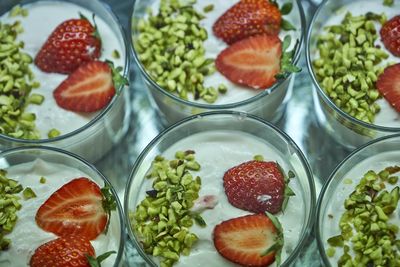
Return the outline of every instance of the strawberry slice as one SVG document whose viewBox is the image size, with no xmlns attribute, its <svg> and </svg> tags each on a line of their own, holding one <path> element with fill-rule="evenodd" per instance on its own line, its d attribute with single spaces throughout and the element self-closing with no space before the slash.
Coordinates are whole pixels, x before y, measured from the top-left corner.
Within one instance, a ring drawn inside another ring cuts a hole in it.
<svg viewBox="0 0 400 267">
<path fill-rule="evenodd" d="M 52 32 L 38 53 L 35 58 L 35 63 L 43 72 L 54 72 L 58 73 L 69 74 L 78 68 L 82 63 L 94 60 L 99 58 L 101 51 L 101 41 L 96 29 L 85 17 L 81 16 L 81 19 L 71 19 L 63 22 Z"/>
<path fill-rule="evenodd" d="M 280 236 L 277 229 L 274 224 L 266 215 L 260 214 L 253 214 L 232 219 L 222 222 L 214 228 L 214 244 L 220 255 L 229 260 L 243 266 L 267 266 L 274 262 L 277 251 L 281 248 L 280 245 L 276 245 Z"/>
<path fill-rule="evenodd" d="M 55 266 L 72 267 L 90 267 L 89 262 L 86 255 L 95 256 L 95 251 L 91 244 L 89 240 L 82 236 L 74 236 L 64 236 L 48 242 L 38 247 L 35 251 L 33 255 L 30 260 L 30 266 L 33 267 Z"/>
<path fill-rule="evenodd" d="M 258 161 L 252 160 L 238 165 L 230 169 L 224 174 L 223 183 L 228 200 L 235 207 L 257 213 L 263 213 L 267 211 L 274 214 L 280 211 L 285 197 L 285 179 L 277 163 L 273 162 Z"/>
<path fill-rule="evenodd" d="M 267 0 L 242 0 L 229 9 L 220 17 L 218 19 L 213 26 L 213 31 L 215 35 L 229 44 L 233 43 L 251 36 L 262 34 L 273 35 L 278 35 L 281 23 L 281 14 L 279 8 L 274 4 Z"/>
<path fill-rule="evenodd" d="M 276 81 L 275 75 L 280 72 L 280 63 L 282 52 L 282 41 L 276 36 L 259 35 L 259 36 L 250 37 L 241 41 L 235 43 L 221 52 L 218 56 L 215 62 L 217 70 L 223 74 L 226 78 L 235 83 L 257 89 L 264 89 L 273 85 Z"/>
<path fill-rule="evenodd" d="M 36 214 L 36 222 L 39 227 L 46 231 L 51 232 L 59 236 L 77 235 L 82 236 L 90 240 L 94 239 L 105 230 L 109 219 L 110 211 L 115 208 L 103 190 L 97 184 L 85 177 L 81 177 L 75 179 L 64 185 L 50 196 L 40 207 Z"/>
<path fill-rule="evenodd" d="M 381 75 L 379 75 L 376 85 L 378 90 L 393 107 L 400 113 L 400 63 L 394 65 L 388 66 Z"/>
<path fill-rule="evenodd" d="M 107 105 L 115 94 L 115 88 L 113 84 L 113 80 L 112 69 L 107 63 L 99 61 L 92 61 L 82 65 L 71 74 L 56 88 L 53 94 L 57 104 L 61 107 L 68 110 L 80 112 L 92 112 L 100 110 Z"/>
<path fill-rule="evenodd" d="M 380 31 L 381 39 L 387 49 L 395 56 L 400 57 L 400 15 L 398 15 L 385 22 Z"/>
</svg>

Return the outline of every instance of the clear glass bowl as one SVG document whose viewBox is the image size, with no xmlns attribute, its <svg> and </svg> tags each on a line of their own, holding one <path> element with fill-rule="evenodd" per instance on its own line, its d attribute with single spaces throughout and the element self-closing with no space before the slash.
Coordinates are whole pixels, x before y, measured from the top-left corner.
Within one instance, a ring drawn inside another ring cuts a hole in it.
<svg viewBox="0 0 400 267">
<path fill-rule="evenodd" d="M 218 111 L 205 113 L 189 117 L 170 127 L 156 137 L 142 152 L 136 161 L 129 178 L 125 193 L 124 205 L 125 213 L 129 236 L 139 253 L 150 266 L 157 266 L 150 256 L 145 253 L 142 247 L 139 239 L 135 231 L 131 226 L 129 216 L 130 212 L 136 210 L 137 204 L 141 201 L 140 196 L 141 188 L 146 179 L 145 176 L 150 167 L 155 156 L 161 154 L 178 141 L 198 133 L 202 133 L 219 130 L 226 131 L 235 131 L 249 135 L 260 140 L 276 151 L 279 155 L 297 175 L 298 182 L 300 188 L 304 209 L 302 218 L 296 218 L 296 222 L 301 223 L 301 229 L 298 237 L 298 241 L 292 248 L 292 252 L 282 264 L 282 266 L 289 266 L 298 255 L 302 248 L 311 230 L 314 218 L 315 191 L 313 178 L 311 170 L 303 154 L 294 142 L 287 135 L 271 124 L 253 115 L 232 111 Z M 220 136 L 211 142 L 217 142 L 224 136 Z"/>
<path fill-rule="evenodd" d="M 29 140 L 11 137 L 11 136 L 0 134 L 0 150 L 3 149 L 28 145 L 43 145 L 61 148 L 77 154 L 92 162 L 96 161 L 109 151 L 113 145 L 117 143 L 127 131 L 129 126 L 130 112 L 129 89 L 128 85 L 115 89 L 121 93 L 116 94 L 109 104 L 85 125 L 75 130 L 51 139 Z M 106 22 L 116 36 L 122 48 L 122 54 L 120 55 L 124 62 L 122 76 L 129 78 L 130 53 L 130 49 L 121 25 L 109 6 L 105 2 L 98 0 L 85 1 L 75 0 L 58 0 L 75 4 L 83 7 L 95 14 Z M 3 0 L 0 9 L 0 15 L 4 14 L 17 4 L 23 5 L 47 0 L 25 0 L 21 1 L 15 0 Z M 35 115 L 40 116 L 40 114 Z"/>
<path fill-rule="evenodd" d="M 306 54 L 308 70 L 311 76 L 313 83 L 313 96 L 316 113 L 319 123 L 337 142 L 350 149 L 353 149 L 374 139 L 383 136 L 395 133 L 400 132 L 400 128 L 380 126 L 364 122 L 353 117 L 341 110 L 329 97 L 321 87 L 318 82 L 311 62 L 316 58 L 316 49 L 317 36 L 322 30 L 326 22 L 327 18 L 331 17 L 339 8 L 355 1 L 349 0 L 332 1 L 324 0 L 315 13 L 310 25 L 306 42 Z"/>
<path fill-rule="evenodd" d="M 393 162 L 400 166 L 400 134 L 390 135 L 372 141 L 355 150 L 336 167 L 323 187 L 319 196 L 317 205 L 316 224 L 315 224 L 318 247 L 323 260 L 324 266 L 337 266 L 330 264 L 329 259 L 326 253 L 327 245 L 327 239 L 340 233 L 338 221 L 341 215 L 344 211 L 344 201 L 354 189 L 363 175 L 372 168 L 379 168 L 377 171 L 393 165 Z M 353 181 L 350 185 L 345 179 L 352 179 Z M 359 170 L 355 176 L 354 173 L 358 166 Z M 330 218 L 328 214 L 336 216 Z M 328 205 L 332 205 L 331 209 Z M 380 154 L 385 152 L 385 155 Z M 337 255 L 338 251 L 334 254 Z"/>
<path fill-rule="evenodd" d="M 145 16 L 147 8 L 151 6 L 156 0 L 138 0 L 134 2 L 133 13 L 131 19 L 131 29 L 133 53 L 134 58 L 140 70 L 141 75 L 152 98 L 155 106 L 159 112 L 164 124 L 168 125 L 176 122 L 186 117 L 208 111 L 229 110 L 241 111 L 256 115 L 268 121 L 276 122 L 281 118 L 284 113 L 286 101 L 290 98 L 295 76 L 294 74 L 290 75 L 285 79 L 278 82 L 267 90 L 262 91 L 253 97 L 232 103 L 222 104 L 210 104 L 199 102 L 184 100 L 166 90 L 157 84 L 142 65 L 135 47 L 135 43 L 139 35 L 138 25 L 138 21 Z M 294 58 L 294 64 L 297 63 L 300 57 L 306 27 L 306 23 L 301 0 L 293 0 L 293 10 L 288 16 L 293 20 L 295 25 L 300 25 L 299 42 Z M 218 96 L 223 98 L 223 95 Z"/>
<path fill-rule="evenodd" d="M 115 259 L 114 263 L 105 261 L 103 265 L 106 266 L 122 266 L 122 259 L 124 250 L 125 236 L 125 227 L 122 207 L 117 194 L 108 179 L 101 174 L 93 165 L 82 158 L 69 152 L 57 148 L 41 146 L 26 146 L 5 150 L 0 153 L 0 169 L 7 169 L 18 164 L 23 164 L 30 163 L 36 160 L 42 160 L 47 163 L 56 164 L 61 164 L 77 170 L 82 173 L 84 173 L 86 177 L 91 179 L 97 183 L 101 187 L 106 186 L 110 187 L 110 190 L 117 203 L 117 209 L 111 213 L 111 219 L 109 229 L 107 233 L 108 236 L 112 235 L 109 240 L 115 240 L 116 247 L 111 248 L 118 253 L 111 255 Z M 43 169 L 40 171 L 44 172 L 47 170 Z M 32 224 L 36 223 L 33 219 Z M 15 227 L 13 231 L 18 230 Z M 54 188 L 55 192 L 58 188 Z M 22 180 L 22 185 L 25 185 Z"/>
</svg>

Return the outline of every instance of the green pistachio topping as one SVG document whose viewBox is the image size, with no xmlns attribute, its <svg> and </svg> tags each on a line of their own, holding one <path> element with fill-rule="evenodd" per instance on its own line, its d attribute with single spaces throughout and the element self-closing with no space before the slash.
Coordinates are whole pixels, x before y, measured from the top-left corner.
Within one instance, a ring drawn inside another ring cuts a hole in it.
<svg viewBox="0 0 400 267">
<path fill-rule="evenodd" d="M 41 178 L 40 176 L 40 182 L 41 184 L 45 184 L 46 182 L 46 178 L 42 176 Z"/>
<path fill-rule="evenodd" d="M 60 131 L 54 128 L 52 129 L 48 132 L 48 138 L 53 138 L 58 137 L 61 133 Z"/>
<path fill-rule="evenodd" d="M 212 4 L 205 6 L 203 9 L 204 12 L 206 13 L 210 12 L 214 10 L 214 5 Z"/>
<path fill-rule="evenodd" d="M 117 50 L 113 50 L 112 53 L 112 57 L 115 59 L 119 59 L 120 58 L 120 54 Z"/>
<path fill-rule="evenodd" d="M 139 20 L 137 27 L 134 31 L 138 31 L 139 35 L 134 41 L 136 50 L 139 56 L 141 62 L 150 76 L 165 90 L 178 96 L 183 99 L 188 100 L 190 94 L 194 100 L 201 99 L 209 103 L 215 102 L 220 91 L 212 87 L 206 87 L 204 84 L 205 77 L 215 72 L 214 59 L 205 57 L 205 50 L 203 42 L 208 38 L 208 34 L 205 28 L 201 26 L 200 21 L 205 17 L 193 8 L 194 1 L 187 2 L 176 0 L 161 0 L 159 12 L 155 16 L 150 9 L 147 18 Z M 227 90 L 224 88 L 222 93 Z"/>
<path fill-rule="evenodd" d="M 357 119 L 369 123 L 373 123 L 376 115 L 380 110 L 380 106 L 375 102 L 381 97 L 375 85 L 377 78 L 383 71 L 385 66 L 380 64 L 384 59 L 388 58 L 388 54 L 383 51 L 380 47 L 375 46 L 375 42 L 378 38 L 378 34 L 374 22 L 376 21 L 382 24 L 387 20 L 385 14 L 379 15 L 370 12 L 360 16 L 354 16 L 350 13 L 346 14 L 341 24 L 326 27 L 326 33 L 318 37 L 317 44 L 319 58 L 313 61 L 314 72 L 321 87 L 334 103 L 345 112 Z"/>
<path fill-rule="evenodd" d="M 0 172 L 0 250 L 6 250 L 9 246 L 11 242 L 10 240 L 4 237 L 4 236 L 12 231 L 18 219 L 17 212 L 21 207 L 20 201 L 20 197 L 18 195 L 23 189 L 21 185 L 17 181 L 7 178 L 7 172 L 1 169 Z"/>
<path fill-rule="evenodd" d="M 339 223 L 341 234 L 330 238 L 327 241 L 330 247 L 325 251 L 329 257 L 333 257 L 335 253 L 335 248 L 339 247 L 343 248 L 343 254 L 339 257 L 338 266 L 354 267 L 363 266 L 400 266 L 400 249 L 398 245 L 400 240 L 396 238 L 399 232 L 399 226 L 392 223 L 392 219 L 397 208 L 400 196 L 400 190 L 399 186 L 393 186 L 390 191 L 386 190 L 388 177 L 400 171 L 400 166 L 389 167 L 377 173 L 371 170 L 364 174 L 361 180 L 354 190 L 344 202 L 345 211 L 341 216 Z"/>
<path fill-rule="evenodd" d="M 33 190 L 29 187 L 27 187 L 23 190 L 23 193 L 22 193 L 25 201 L 26 200 L 33 198 L 36 198 L 37 196 Z"/>
<path fill-rule="evenodd" d="M 161 156 L 156 156 L 146 177 L 153 180 L 152 185 L 152 189 L 146 192 L 147 195 L 136 208 L 135 212 L 130 212 L 130 219 L 132 227 L 136 232 L 146 253 L 160 257 L 160 266 L 166 267 L 171 266 L 179 260 L 180 255 L 189 255 L 193 244 L 199 239 L 196 235 L 190 232 L 190 227 L 195 223 L 202 227 L 206 226 L 206 223 L 199 213 L 195 213 L 190 211 L 199 195 L 201 184 L 201 180 L 199 176 L 194 176 L 193 172 L 200 170 L 200 165 L 195 159 L 194 151 L 189 150 L 176 152 L 175 159 L 168 160 Z"/>
<path fill-rule="evenodd" d="M 11 24 L 4 24 L 0 23 L 0 110 L 0 134 L 5 134 L 16 138 L 31 139 L 37 139 L 40 137 L 34 122 L 35 118 L 29 117 L 28 120 L 24 112 L 27 105 L 31 103 L 39 104 L 42 101 L 34 94 L 30 96 L 31 90 L 39 84 L 33 81 L 33 74 L 29 66 L 33 61 L 30 55 L 22 52 L 23 42 L 17 41 L 17 35 L 23 30 L 20 21 Z M 21 8 L 15 7 L 14 11 L 9 14 L 20 14 Z"/>
<path fill-rule="evenodd" d="M 393 6 L 394 2 L 394 0 L 383 0 L 383 5 L 388 6 Z"/>
<path fill-rule="evenodd" d="M 17 5 L 13 7 L 9 14 L 9 17 L 13 17 L 20 16 L 27 17 L 28 15 L 28 10 L 24 8 L 23 8 L 19 5 Z"/>
</svg>

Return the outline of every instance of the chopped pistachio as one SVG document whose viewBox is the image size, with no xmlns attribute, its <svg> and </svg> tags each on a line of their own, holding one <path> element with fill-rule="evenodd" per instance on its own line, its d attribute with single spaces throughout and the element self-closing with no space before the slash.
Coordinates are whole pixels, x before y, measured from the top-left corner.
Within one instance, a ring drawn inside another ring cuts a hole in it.
<svg viewBox="0 0 400 267">
<path fill-rule="evenodd" d="M 40 182 L 41 184 L 45 184 L 46 182 L 46 178 L 42 176 L 41 178 L 40 176 Z"/>
<path fill-rule="evenodd" d="M 175 159 L 168 160 L 159 155 L 155 157 L 151 167 L 146 176 L 149 179 L 153 179 L 153 189 L 146 191 L 147 195 L 137 207 L 135 211 L 129 213 L 130 223 L 140 237 L 145 252 L 154 256 L 160 257 L 161 266 L 171 266 L 179 259 L 180 255 L 188 255 L 192 246 L 198 240 L 197 236 L 188 231 L 195 221 L 199 226 L 204 227 L 206 224 L 201 215 L 190 211 L 199 195 L 201 185 L 201 181 L 200 177 L 192 175 L 192 171 L 200 170 L 200 165 L 195 159 L 195 153 L 191 150 L 186 151 L 177 151 L 175 154 Z"/>
<path fill-rule="evenodd" d="M 49 138 L 53 138 L 58 137 L 61 133 L 60 131 L 54 128 L 52 129 L 48 132 L 48 136 Z"/>
<path fill-rule="evenodd" d="M 31 94 L 29 97 L 28 101 L 33 104 L 40 105 L 42 104 L 44 100 L 44 96 L 39 94 Z"/>
<path fill-rule="evenodd" d="M 212 4 L 205 6 L 203 9 L 204 12 L 206 13 L 210 12 L 214 10 L 214 5 Z"/>
<path fill-rule="evenodd" d="M 399 254 L 400 249 L 396 249 L 396 244 L 400 241 L 395 238 L 399 230 L 398 226 L 391 223 L 391 219 L 394 212 L 397 208 L 400 196 L 400 189 L 397 185 L 389 192 L 385 189 L 390 175 L 400 171 L 399 166 L 385 168 L 385 169 L 377 173 L 371 170 L 366 172 L 355 189 L 344 202 L 345 211 L 340 218 L 339 226 L 341 231 L 340 235 L 332 237 L 327 240 L 328 244 L 332 247 L 344 247 L 344 253 L 340 258 L 338 262 L 338 266 L 358 266 L 365 265 L 369 262 L 373 263 L 377 266 L 396 266 L 396 264 L 392 264 Z M 333 255 L 329 247 L 326 252 L 328 256 Z M 354 253 L 350 255 L 350 246 Z"/>
<path fill-rule="evenodd" d="M 375 116 L 379 111 L 378 105 L 375 103 L 381 96 L 376 88 L 376 83 L 377 77 L 384 71 L 381 62 L 389 56 L 383 49 L 375 46 L 375 42 L 378 38 L 377 31 L 375 27 L 375 21 L 382 23 L 384 16 L 375 14 L 370 12 L 364 15 L 354 16 L 349 12 L 344 17 L 341 24 L 325 27 L 326 33 L 318 36 L 316 44 L 319 56 L 313 63 L 314 72 L 321 87 L 329 98 L 342 110 L 357 119 L 369 123 L 373 123 Z"/>
<path fill-rule="evenodd" d="M 201 24 L 201 20 L 205 17 L 193 7 L 193 3 L 184 3 L 181 1 L 169 0 L 161 1 L 158 14 L 153 14 L 150 11 L 147 18 L 139 20 L 137 24 L 137 29 L 132 29 L 139 34 L 134 36 L 135 49 L 141 62 L 150 76 L 164 89 L 169 92 L 178 96 L 182 99 L 187 100 L 192 96 L 195 101 L 201 99 L 208 103 L 214 103 L 218 97 L 218 93 L 226 93 L 226 88 L 217 91 L 215 88 L 205 88 L 204 83 L 204 79 L 215 71 L 214 59 L 205 57 L 205 48 L 203 43 L 207 38 L 208 34 L 205 28 Z M 204 9 L 210 12 L 214 5 L 209 5 Z"/>
<path fill-rule="evenodd" d="M 35 193 L 30 187 L 26 187 L 23 191 L 23 196 L 25 200 L 32 199 L 30 198 L 35 198 L 37 197 Z"/>
<path fill-rule="evenodd" d="M 113 50 L 112 53 L 112 57 L 115 59 L 119 59 L 120 57 L 120 55 L 118 51 L 117 50 Z"/>
<path fill-rule="evenodd" d="M 10 240 L 4 237 L 4 236 L 12 231 L 17 221 L 18 217 L 15 213 L 21 208 L 21 204 L 19 202 L 20 198 L 17 196 L 23 189 L 21 185 L 16 181 L 8 178 L 6 170 L 0 170 L 0 233 L 0 250 L 6 250 L 9 246 L 11 242 Z"/>
</svg>

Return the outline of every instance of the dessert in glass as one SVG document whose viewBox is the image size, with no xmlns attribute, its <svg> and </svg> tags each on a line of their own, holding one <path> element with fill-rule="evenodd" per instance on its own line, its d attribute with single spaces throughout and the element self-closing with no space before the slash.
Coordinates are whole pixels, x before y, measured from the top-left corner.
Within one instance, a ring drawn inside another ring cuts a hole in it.
<svg viewBox="0 0 400 267">
<path fill-rule="evenodd" d="M 333 172 L 321 192 L 317 206 L 317 214 L 316 231 L 319 250 L 323 260 L 324 266 L 400 266 L 400 252 L 399 243 L 400 207 L 399 203 L 400 187 L 399 177 L 400 173 L 400 134 L 378 138 L 370 142 L 356 150 L 343 161 Z"/>
<path fill-rule="evenodd" d="M 288 136 L 267 122 L 252 115 L 231 111 L 205 113 L 189 117 L 170 127 L 153 140 L 139 156 L 130 175 L 124 201 L 129 235 L 140 254 L 150 266 L 236 266 L 240 265 L 253 266 L 289 266 L 298 255 L 310 231 L 314 213 L 315 192 L 312 174 L 307 162 L 300 150 Z"/>
<path fill-rule="evenodd" d="M 1 242 L 0 265 L 21 267 L 26 266 L 42 266 L 46 263 L 55 266 L 65 266 L 69 261 L 76 266 L 89 266 L 89 260 L 94 261 L 103 257 L 102 266 L 120 266 L 124 245 L 124 224 L 122 208 L 117 195 L 110 183 L 95 167 L 81 158 L 69 152 L 51 147 L 27 146 L 6 150 L 0 153 L 1 207 Z"/>
<path fill-rule="evenodd" d="M 400 2 L 394 1 L 391 5 L 385 1 L 366 0 L 368 1 L 323 1 L 313 17 L 307 39 L 307 64 L 314 86 L 313 94 L 316 113 L 319 122 L 339 143 L 350 149 L 357 147 L 373 139 L 400 131 L 400 106 L 398 102 L 396 87 L 399 83 L 400 71 L 400 47 L 397 41 L 396 28 L 400 20 Z"/>
<path fill-rule="evenodd" d="M 99 1 L 9 1 L 1 5 L 0 12 L 1 32 L 6 37 L 2 39 L 2 63 L 0 69 L 2 76 L 0 97 L 2 110 L 2 119 L 0 123 L 0 147 L 6 148 L 24 145 L 40 144 L 62 148 L 78 154 L 93 162 L 102 157 L 114 144 L 118 142 L 127 129 L 130 112 L 129 105 L 129 88 L 126 84 L 129 66 L 129 52 L 125 37 L 117 18 L 103 2 Z"/>
<path fill-rule="evenodd" d="M 299 60 L 305 26 L 305 18 L 300 1 L 266 1 L 262 0 L 252 1 L 245 0 L 239 1 L 185 1 L 157 0 L 155 1 L 135 1 L 131 22 L 133 54 L 149 92 L 164 122 L 170 124 L 191 115 L 207 111 L 214 111 L 227 109 L 247 112 L 273 122 L 282 117 L 286 101 L 290 96 L 294 80 L 294 72 L 301 71 L 295 65 Z"/>
</svg>

